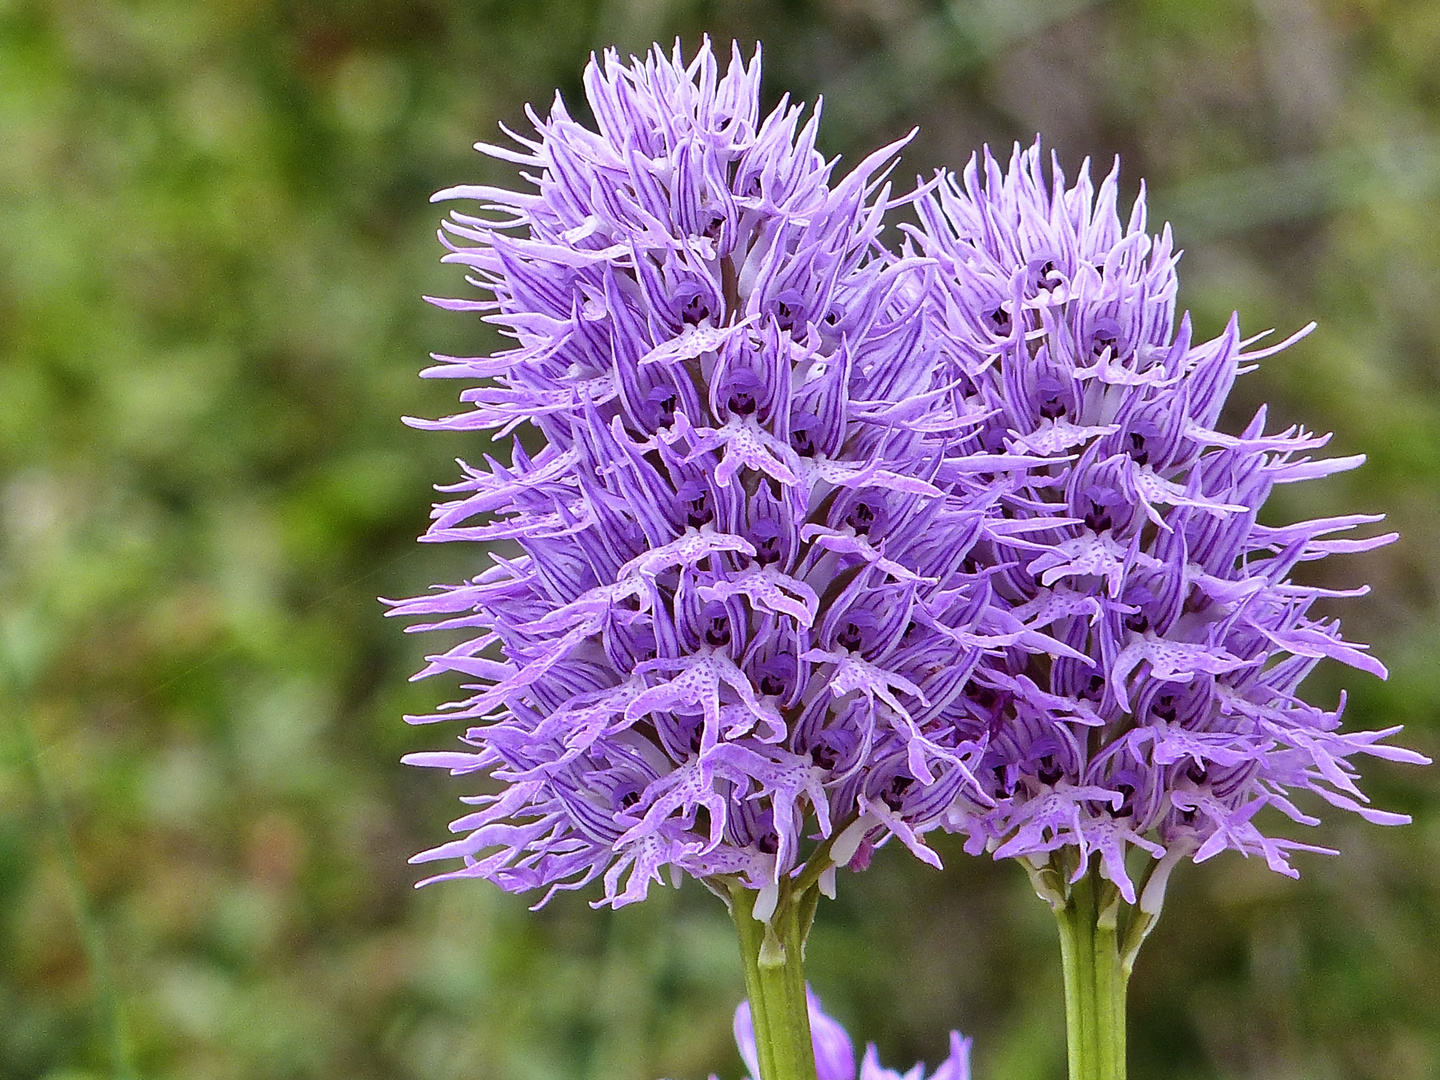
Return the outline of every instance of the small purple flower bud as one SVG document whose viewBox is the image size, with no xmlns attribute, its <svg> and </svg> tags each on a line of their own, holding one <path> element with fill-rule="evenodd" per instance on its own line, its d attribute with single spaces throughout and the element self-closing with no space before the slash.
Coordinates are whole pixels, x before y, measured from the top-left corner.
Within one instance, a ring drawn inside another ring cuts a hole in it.
<svg viewBox="0 0 1440 1080">
<path fill-rule="evenodd" d="M 841 1024 L 823 1012 L 819 1000 L 807 986 L 808 1009 L 815 1059 L 817 1080 L 857 1080 L 856 1064 L 853 1043 Z M 971 1080 L 969 1059 L 971 1040 L 952 1030 L 949 1043 L 949 1056 L 929 1074 L 929 1080 Z M 760 1077 L 752 1013 L 748 1002 L 742 1002 L 736 1011 L 733 1028 L 738 1049 L 751 1077 Z M 902 1075 L 881 1065 L 875 1045 L 869 1043 L 859 1069 L 858 1080 L 926 1080 L 926 1073 L 923 1063 L 917 1064 Z"/>
</svg>

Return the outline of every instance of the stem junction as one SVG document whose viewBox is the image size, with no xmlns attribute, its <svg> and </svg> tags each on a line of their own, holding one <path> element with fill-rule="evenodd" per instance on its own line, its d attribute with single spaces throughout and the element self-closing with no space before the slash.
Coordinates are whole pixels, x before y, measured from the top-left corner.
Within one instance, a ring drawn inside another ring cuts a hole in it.
<svg viewBox="0 0 1440 1080">
<path fill-rule="evenodd" d="M 1151 864 L 1141 882 L 1140 902 L 1135 906 L 1125 902 L 1116 886 L 1102 875 L 1097 862 L 1081 871 L 1074 849 L 1062 849 L 1041 865 L 1022 859 L 1038 895 L 1049 903 L 1057 918 L 1063 963 L 1069 1080 L 1126 1080 L 1126 990 L 1138 950 L 1156 921 L 1164 884 L 1174 860 L 1168 858 Z M 1146 889 L 1153 879 L 1157 889 Z"/>
</svg>

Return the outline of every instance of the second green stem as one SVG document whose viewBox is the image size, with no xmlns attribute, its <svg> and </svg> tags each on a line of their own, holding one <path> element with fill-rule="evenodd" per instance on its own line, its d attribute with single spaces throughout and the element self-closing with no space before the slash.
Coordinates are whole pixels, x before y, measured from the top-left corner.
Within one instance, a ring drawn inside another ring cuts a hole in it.
<svg viewBox="0 0 1440 1080">
<path fill-rule="evenodd" d="M 768 925 L 752 917 L 757 893 L 736 885 L 731 891 L 731 912 L 738 931 L 753 1022 L 760 1073 L 756 1080 L 817 1080 L 803 966 L 803 946 L 814 913 L 816 897 L 813 887 L 797 895 L 786 889 Z"/>
<path fill-rule="evenodd" d="M 1114 889 L 1093 867 L 1070 888 L 1066 904 L 1055 909 L 1059 928 L 1064 975 L 1068 1055 L 1070 1080 L 1125 1080 L 1126 991 L 1130 972 L 1121 955 L 1121 937 L 1117 925 L 1121 905 Z"/>
</svg>

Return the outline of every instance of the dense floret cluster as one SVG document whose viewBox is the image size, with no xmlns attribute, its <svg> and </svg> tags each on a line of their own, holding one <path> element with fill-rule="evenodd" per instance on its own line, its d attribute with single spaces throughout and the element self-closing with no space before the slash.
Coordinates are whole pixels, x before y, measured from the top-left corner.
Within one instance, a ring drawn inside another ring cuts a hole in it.
<svg viewBox="0 0 1440 1080">
<path fill-rule="evenodd" d="M 1324 657 L 1385 677 L 1383 665 L 1340 636 L 1338 623 L 1309 613 L 1318 598 L 1363 594 L 1296 584 L 1291 570 L 1331 553 L 1364 551 L 1392 541 L 1394 533 L 1353 540 L 1335 536 L 1381 518 L 1356 514 L 1281 526 L 1261 525 L 1257 515 L 1273 486 L 1329 475 L 1361 464 L 1361 456 L 1316 460 L 1308 455 L 1329 441 L 1296 428 L 1267 433 L 1263 406 L 1238 437 L 1215 429 L 1236 374 L 1296 339 L 1251 352 L 1234 319 L 1215 341 L 1194 342 L 1188 315 L 1175 327 L 1176 259 L 1168 226 L 1157 236 L 1147 234 L 1143 188 L 1125 223 L 1117 211 L 1117 166 L 1095 190 L 1085 168 L 1070 187 L 1054 161 L 1047 179 L 1038 143 L 1002 166 L 986 152 L 957 177 L 946 174 L 918 205 L 921 226 L 911 231 L 914 247 L 938 263 L 932 300 L 945 345 L 985 422 L 967 445 L 977 454 L 1009 453 L 1041 458 L 1000 502 L 1007 518 L 1048 524 L 1009 540 L 979 542 L 970 554 L 1009 613 L 1065 647 L 1040 653 L 1005 650 L 974 673 L 966 691 L 975 708 L 962 736 L 987 744 L 979 777 L 994 806 L 956 805 L 947 826 L 967 834 L 970 848 L 1044 864 L 1065 848 L 1077 875 L 1097 852 L 1105 875 L 1136 903 L 1125 854 L 1136 846 L 1160 860 L 1149 906 L 1158 906 L 1170 865 L 1189 854 L 1198 862 L 1227 848 L 1264 856 L 1274 870 L 1293 875 L 1287 852 L 1320 848 L 1263 835 L 1252 820 L 1268 804 L 1301 823 L 1317 823 L 1291 803 L 1288 793 L 1304 789 L 1380 824 L 1407 820 L 1365 806 L 1348 759 L 1357 753 L 1421 762 L 1420 755 L 1376 742 L 1395 731 L 1341 733 L 1340 714 L 1307 704 L 1296 695 L 1299 682 Z"/>
<path fill-rule="evenodd" d="M 1306 845 L 1264 837 L 1251 819 L 1266 804 L 1308 823 L 1286 793 L 1303 788 L 1378 822 L 1401 820 L 1365 807 L 1347 759 L 1361 753 L 1418 761 L 1299 699 L 1297 683 L 1326 656 L 1383 675 L 1382 667 L 1309 608 L 1331 592 L 1290 582 L 1296 564 L 1387 542 L 1333 535 L 1379 519 L 1357 515 L 1276 527 L 1256 521 L 1270 487 L 1351 468 L 1359 458 L 1310 459 L 1325 440 L 1296 429 L 1266 434 L 1264 410 L 1238 437 L 1214 429 L 1230 386 L 1245 364 L 1283 346 L 1249 353 L 1233 322 L 1216 341 L 1193 343 L 1188 317 L 1175 327 L 1175 257 L 1168 232 L 1147 234 L 1143 194 L 1122 224 L 1114 172 L 1099 186 L 1045 174 L 1037 145 L 1002 169 L 989 155 L 898 200 L 887 182 L 899 144 L 879 150 L 841 178 L 815 148 L 816 119 L 787 101 L 761 116 L 758 61 L 735 52 L 723 76 L 707 43 L 690 62 L 656 51 L 626 66 L 612 52 L 588 66 L 584 88 L 598 131 L 573 120 L 560 99 L 513 148 L 478 148 L 521 167 L 533 191 L 462 185 L 435 196 L 480 204 L 445 221 L 442 240 L 486 297 L 434 302 L 483 315 L 516 343 L 487 358 L 442 358 L 426 375 L 469 380 L 466 412 L 421 426 L 524 437 L 446 490 L 426 539 L 490 544 L 491 566 L 473 579 L 391 607 L 464 637 L 421 672 L 468 675 L 473 695 L 423 719 L 465 719 L 469 751 L 411 754 L 410 762 L 491 778 L 450 842 L 416 858 L 463 860 L 443 877 L 485 877 L 513 891 L 578 887 L 601 876 L 607 903 L 636 901 L 665 870 L 765 889 L 808 866 L 827 875 L 894 836 L 933 863 L 922 834 L 941 826 L 965 833 L 971 848 L 1042 864 L 1064 849 L 1080 869 L 1098 852 L 1105 874 L 1134 902 L 1124 855 L 1137 846 L 1165 865 L 1235 847 L 1289 873 L 1286 852 Z M 904 201 L 918 214 L 898 255 L 880 243 L 884 216 Z"/>
<path fill-rule="evenodd" d="M 635 901 L 665 866 L 699 877 L 732 876 L 753 889 L 773 885 L 812 855 L 847 863 L 894 834 L 934 862 L 919 836 L 979 792 L 971 770 L 983 751 L 984 732 L 962 734 L 968 673 L 988 650 L 1048 638 L 1009 627 L 965 553 L 978 543 L 996 546 L 1013 531 L 995 502 L 1007 485 L 995 475 L 1024 464 L 967 447 L 980 416 L 930 352 L 928 262 L 893 258 L 878 242 L 896 147 L 881 149 L 836 183 L 796 106 L 758 114 L 759 61 L 734 56 L 723 78 L 707 46 L 688 65 L 657 52 L 627 68 L 612 53 L 588 68 L 585 83 L 598 134 L 571 119 L 559 99 L 520 152 L 485 148 L 527 166 L 536 193 L 459 186 L 436 197 L 480 200 L 483 216 L 454 213 L 442 236 L 492 300 L 438 302 L 482 313 L 516 339 L 518 348 L 487 359 L 447 359 L 426 374 L 491 382 L 463 394 L 472 408 L 433 427 L 504 432 L 528 423 L 544 445 L 467 471 L 425 539 L 518 543 L 476 579 L 393 607 L 394 614 L 440 616 L 426 627 L 479 631 L 422 671 L 477 676 L 476 695 L 433 718 L 466 718 L 475 753 L 417 753 L 408 760 L 461 773 L 488 772 L 505 785 L 452 827 L 466 835 L 419 858 L 465 858 L 449 876 L 484 876 L 511 890 L 578 886 L 602 874 L 610 903 Z"/>
</svg>

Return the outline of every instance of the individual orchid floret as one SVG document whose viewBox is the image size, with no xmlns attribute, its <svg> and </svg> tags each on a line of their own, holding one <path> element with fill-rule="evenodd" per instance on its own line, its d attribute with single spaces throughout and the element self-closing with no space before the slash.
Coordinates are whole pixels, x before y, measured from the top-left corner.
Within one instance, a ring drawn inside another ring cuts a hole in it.
<svg viewBox="0 0 1440 1080">
<path fill-rule="evenodd" d="M 855 1054 L 852 1042 L 841 1024 L 824 1013 L 818 999 L 807 987 L 807 1002 L 814 1049 L 817 1080 L 857 1080 Z M 952 1030 L 949 1043 L 949 1056 L 928 1075 L 929 1080 L 970 1080 L 969 1056 L 971 1040 Z M 737 1046 L 751 1078 L 761 1076 L 754 1029 L 748 1002 L 742 1002 L 735 1014 L 734 1029 Z M 859 1066 L 858 1080 L 926 1080 L 927 1076 L 924 1063 L 918 1063 L 903 1074 L 880 1065 L 875 1045 L 870 1043 Z"/>
<path fill-rule="evenodd" d="M 1157 912 L 1168 871 L 1180 857 L 1203 861 L 1227 848 L 1262 856 L 1274 870 L 1294 876 L 1290 852 L 1321 849 L 1263 833 L 1255 814 L 1270 805 L 1297 823 L 1316 822 L 1290 801 L 1301 791 L 1385 825 L 1407 820 L 1372 808 L 1355 783 L 1357 755 L 1421 763 L 1422 756 L 1379 741 L 1397 731 L 1341 732 L 1340 714 L 1302 701 L 1299 682 L 1321 659 L 1334 659 L 1383 678 L 1385 668 L 1315 608 L 1317 602 L 1365 592 L 1325 588 L 1292 579 L 1294 568 L 1332 553 L 1366 551 L 1394 540 L 1394 534 L 1343 538 L 1381 518 L 1357 514 L 1281 526 L 1259 524 L 1260 509 L 1275 485 L 1321 477 L 1358 466 L 1362 457 L 1314 458 L 1327 439 L 1296 428 L 1267 433 L 1264 407 L 1238 435 L 1217 430 L 1220 413 L 1236 376 L 1306 333 L 1261 350 L 1241 338 L 1235 318 L 1214 341 L 1194 342 L 1188 314 L 1175 326 L 1176 259 L 1168 226 L 1152 237 L 1147 231 L 1143 188 L 1126 220 L 1118 213 L 1118 164 L 1095 189 L 1084 166 L 1072 185 L 1053 161 L 1048 178 L 1038 144 L 1015 152 L 1007 170 L 986 152 L 957 177 L 945 174 L 917 204 L 920 224 L 909 232 L 914 249 L 939 263 L 930 303 L 956 374 L 985 420 L 964 439 L 974 454 L 1004 451 L 1031 457 L 1021 484 L 999 496 L 1006 519 L 1037 527 L 977 544 L 969 559 L 1016 624 L 1074 651 L 998 649 L 972 671 L 963 691 L 971 709 L 958 738 L 987 742 L 978 778 L 991 804 L 956 802 L 948 826 L 966 835 L 971 852 L 986 850 L 1077 880 L 1093 860 L 1127 903 Z M 1126 867 L 1135 849 L 1150 855 L 1143 892 Z"/>
<path fill-rule="evenodd" d="M 465 265 L 481 298 L 434 302 L 483 315 L 515 344 L 488 358 L 443 358 L 425 375 L 471 381 L 465 412 L 421 427 L 524 436 L 449 487 L 425 540 L 492 544 L 488 570 L 391 609 L 462 637 L 420 673 L 466 676 L 472 695 L 420 720 L 466 720 L 468 751 L 411 754 L 409 762 L 485 778 L 451 841 L 416 858 L 462 862 L 440 877 L 484 877 L 513 892 L 578 887 L 599 877 L 611 905 L 638 901 L 665 870 L 759 892 L 758 911 L 790 880 L 831 890 L 836 865 L 863 865 L 873 847 L 896 835 L 923 859 L 937 861 L 922 839 L 957 804 L 989 805 L 974 775 L 987 736 L 964 727 L 966 678 L 984 656 L 1002 649 L 1071 648 L 992 615 L 990 581 L 975 572 L 973 554 L 1010 536 L 999 502 L 1028 457 L 970 450 L 986 413 L 933 357 L 927 259 L 895 259 L 879 243 L 896 146 L 883 148 L 840 177 L 815 148 L 816 119 L 785 100 L 767 116 L 759 111 L 759 52 L 747 63 L 736 49 L 723 75 L 707 42 L 689 62 L 658 49 L 626 65 L 612 52 L 588 65 L 583 85 L 597 131 L 575 120 L 559 97 L 516 150 L 480 145 L 482 152 L 522 165 L 529 191 L 467 184 L 436 195 L 480 204 L 444 222 L 445 261 Z"/>
</svg>

